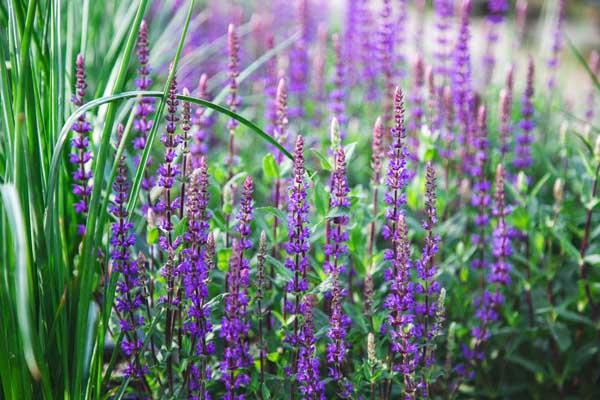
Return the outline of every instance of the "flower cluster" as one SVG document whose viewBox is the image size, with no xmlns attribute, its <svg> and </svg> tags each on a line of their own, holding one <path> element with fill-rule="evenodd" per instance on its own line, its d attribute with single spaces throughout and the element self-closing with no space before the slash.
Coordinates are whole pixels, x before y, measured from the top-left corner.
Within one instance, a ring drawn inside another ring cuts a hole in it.
<svg viewBox="0 0 600 400">
<path fill-rule="evenodd" d="M 330 95 L 330 110 L 332 114 L 338 121 L 341 127 L 340 133 L 342 140 L 345 136 L 345 128 L 347 121 L 345 110 L 346 84 L 346 73 L 345 71 L 346 67 L 342 47 L 339 36 L 336 33 L 333 37 L 333 44 L 335 52 L 335 73 L 333 81 L 333 89 Z"/>
<path fill-rule="evenodd" d="M 521 119 L 519 126 L 521 130 L 521 134 L 516 137 L 515 156 L 513 164 L 516 169 L 521 170 L 528 168 L 532 164 L 531 151 L 530 147 L 534 139 L 532 134 L 535 127 L 535 123 L 533 119 L 535 109 L 533 104 L 534 86 L 534 77 L 535 71 L 533 61 L 531 58 L 528 63 L 526 88 L 521 100 Z"/>
<path fill-rule="evenodd" d="M 312 296 L 305 296 L 299 307 L 300 314 L 303 318 L 302 326 L 298 334 L 298 344 L 297 379 L 299 383 L 299 388 L 303 398 L 308 399 L 326 400 L 324 391 L 325 387 L 324 382 L 320 379 L 319 370 L 319 360 L 316 353 L 316 339 L 314 333 L 312 310 Z"/>
<path fill-rule="evenodd" d="M 475 178 L 471 200 L 471 204 L 476 210 L 476 215 L 474 219 L 474 224 L 479 232 L 472 235 L 472 241 L 479 249 L 479 257 L 473 260 L 473 267 L 482 270 L 485 266 L 484 254 L 485 238 L 485 234 L 489 221 L 490 189 L 490 183 L 486 177 L 486 171 L 488 156 L 488 149 L 489 145 L 488 140 L 487 117 L 486 108 L 482 105 L 479 110 L 478 121 L 477 137 L 475 138 L 476 148 L 475 158 L 476 162 L 473 167 L 472 174 Z"/>
<path fill-rule="evenodd" d="M 204 107 L 198 106 L 192 116 L 193 132 L 192 131 L 193 140 L 190 149 L 192 164 L 193 168 L 199 168 L 200 164 L 200 159 L 208 153 L 209 139 L 209 132 L 216 119 L 214 114 L 206 115 L 206 108 Z M 211 98 L 208 88 L 208 76 L 204 72 L 199 79 L 198 88 L 198 98 L 205 100 L 210 100 Z"/>
<path fill-rule="evenodd" d="M 92 158 L 92 153 L 89 149 L 90 142 L 88 135 L 91 130 L 91 126 L 87 120 L 85 114 L 81 114 L 71 128 L 77 134 L 71 141 L 73 150 L 69 157 L 69 161 L 76 166 L 76 170 L 72 172 L 73 182 L 73 192 L 79 199 L 74 205 L 75 212 L 85 217 L 88 211 L 89 202 L 92 190 L 92 184 L 90 181 L 92 177 L 92 171 L 88 169 L 87 165 Z M 75 93 L 72 99 L 73 104 L 78 107 L 82 106 L 84 103 L 85 90 L 87 87 L 85 71 L 85 64 L 83 55 L 79 54 L 76 61 L 76 78 Z M 85 232 L 85 224 L 78 224 L 78 233 L 82 236 Z"/>
</svg>

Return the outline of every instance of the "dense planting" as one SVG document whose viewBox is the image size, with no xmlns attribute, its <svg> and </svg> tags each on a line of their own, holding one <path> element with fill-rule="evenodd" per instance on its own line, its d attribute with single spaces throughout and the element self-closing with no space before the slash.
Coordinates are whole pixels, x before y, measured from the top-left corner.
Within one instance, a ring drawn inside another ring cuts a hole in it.
<svg viewBox="0 0 600 400">
<path fill-rule="evenodd" d="M 1 243 L 0 338 L 0 385 L 4 398 L 128 398 L 253 399 L 594 398 L 600 396 L 600 255 L 599 202 L 600 143 L 596 113 L 600 58 L 594 50 L 587 59 L 569 40 L 566 24 L 570 8 L 565 0 L 546 3 L 548 51 L 529 37 L 540 10 L 528 11 L 527 1 L 396 1 L 386 0 L 235 2 L 57 2 L 16 0 L 0 6 L 2 126 L 0 132 Z"/>
</svg>

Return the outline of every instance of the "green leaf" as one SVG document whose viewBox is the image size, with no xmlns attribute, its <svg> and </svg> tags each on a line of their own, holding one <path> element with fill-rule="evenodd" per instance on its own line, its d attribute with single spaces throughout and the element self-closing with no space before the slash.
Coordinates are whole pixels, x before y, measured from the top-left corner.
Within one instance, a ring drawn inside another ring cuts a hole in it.
<svg viewBox="0 0 600 400">
<path fill-rule="evenodd" d="M 559 347 L 562 352 L 566 351 L 570 346 L 572 342 L 568 327 L 562 323 L 558 322 L 549 322 L 548 326 L 552 335 Z"/>
<path fill-rule="evenodd" d="M 263 157 L 262 166 L 263 164 L 263 171 L 266 177 L 272 180 L 280 177 L 279 169 L 276 161 L 274 157 L 271 153 L 269 153 Z"/>
</svg>

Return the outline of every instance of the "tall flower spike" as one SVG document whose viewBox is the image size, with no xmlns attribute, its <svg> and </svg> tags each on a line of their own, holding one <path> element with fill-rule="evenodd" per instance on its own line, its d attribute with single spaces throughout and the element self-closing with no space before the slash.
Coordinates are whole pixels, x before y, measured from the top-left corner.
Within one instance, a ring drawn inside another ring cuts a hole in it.
<svg viewBox="0 0 600 400">
<path fill-rule="evenodd" d="M 527 19 L 528 1 L 526 0 L 517 0 L 515 5 L 516 13 L 515 19 L 517 30 L 517 43 L 524 43 L 525 32 L 527 23 Z"/>
<path fill-rule="evenodd" d="M 535 128 L 535 123 L 533 119 L 535 110 L 533 105 L 534 85 L 535 70 L 533 61 L 530 57 L 528 67 L 526 88 L 521 100 L 521 120 L 519 124 L 521 134 L 517 136 L 516 140 L 515 153 L 513 164 L 516 169 L 523 170 L 532 165 L 531 149 L 530 148 L 533 141 L 533 132 Z"/>
<path fill-rule="evenodd" d="M 266 122 L 265 132 L 275 137 L 275 131 L 277 123 L 277 98 L 278 80 L 277 57 L 273 56 L 267 61 L 265 65 L 264 88 L 265 102 L 266 100 L 264 118 Z M 267 50 L 271 52 L 274 48 L 274 38 L 272 34 L 267 39 Z"/>
<path fill-rule="evenodd" d="M 313 62 L 314 77 L 313 82 L 314 97 L 317 104 L 313 113 L 314 123 L 315 127 L 319 127 L 323 121 L 325 113 L 321 106 L 327 101 L 327 98 L 325 89 L 326 73 L 326 66 L 328 51 L 328 26 L 324 23 L 320 23 L 317 29 L 317 40 L 315 54 Z"/>
<path fill-rule="evenodd" d="M 253 192 L 254 188 L 253 184 L 253 180 L 251 176 L 247 176 L 244 182 L 237 219 L 237 226 L 236 228 L 240 236 L 240 243 L 243 249 L 247 250 L 252 247 L 252 243 L 250 239 L 251 231 L 251 223 L 253 219 Z"/>
<path fill-rule="evenodd" d="M 560 56 L 563 46 L 563 34 L 562 30 L 566 12 L 566 0 L 558 0 L 558 4 L 554 21 L 553 42 L 551 50 L 551 55 L 548 61 L 549 74 L 548 83 L 548 88 L 552 90 L 556 85 L 556 72 L 560 63 Z"/>
<path fill-rule="evenodd" d="M 239 57 L 239 41 L 235 25 L 231 24 L 228 27 L 228 42 L 229 62 L 228 66 L 229 86 L 229 93 L 227 101 L 227 104 L 231 111 L 236 112 L 240 104 L 240 100 L 238 96 Z M 238 125 L 237 120 L 231 118 L 228 122 L 227 127 L 229 130 L 229 155 L 228 164 L 230 168 L 230 176 L 231 174 L 231 167 L 233 166 L 235 154 L 235 146 L 234 137 L 235 129 Z"/>
<path fill-rule="evenodd" d="M 287 87 L 285 78 L 280 78 L 277 86 L 276 97 L 276 120 L 275 124 L 274 137 L 280 145 L 287 147 L 288 137 L 288 102 Z M 284 156 L 278 149 L 275 156 L 278 163 L 283 162 Z"/>
<path fill-rule="evenodd" d="M 387 189 L 384 199 L 387 206 L 385 214 L 386 221 L 382 232 L 384 239 L 395 241 L 394 234 L 396 230 L 395 225 L 401 212 L 401 207 L 406 203 L 406 195 L 402 191 L 406 186 L 410 177 L 410 172 L 407 167 L 407 152 L 405 144 L 406 136 L 406 132 L 404 120 L 404 97 L 401 89 L 397 86 L 394 97 L 394 112 L 395 126 L 391 129 L 392 141 L 388 154 L 389 161 L 386 182 Z"/>
<path fill-rule="evenodd" d="M 335 55 L 335 69 L 333 83 L 333 89 L 330 95 L 330 108 L 331 112 L 335 117 L 340 125 L 341 130 L 340 131 L 342 140 L 345 136 L 345 128 L 347 121 L 345 109 L 346 87 L 346 67 L 342 47 L 340 41 L 339 35 L 335 34 L 333 36 L 333 43 Z"/>
<path fill-rule="evenodd" d="M 342 311 L 342 301 L 346 294 L 346 290 L 341 287 L 341 276 L 345 271 L 348 251 L 347 242 L 349 237 L 346 227 L 349 222 L 349 217 L 343 209 L 350 206 L 348 195 L 349 191 L 346 174 L 346 165 L 345 154 L 342 148 L 338 147 L 335 154 L 335 168 L 331 181 L 330 208 L 342 208 L 338 215 L 329 219 L 327 233 L 327 243 L 325 247 L 326 261 L 324 267 L 325 272 L 331 275 L 333 284 L 331 304 L 330 326 L 327 334 L 329 341 L 327 348 L 327 360 L 329 364 L 329 376 L 335 380 L 343 379 L 342 367 L 345 360 L 348 349 L 346 334 L 351 324 L 350 318 Z M 347 385 L 342 387 L 343 392 L 351 391 Z M 347 393 L 346 398 L 351 394 Z"/>
<path fill-rule="evenodd" d="M 426 168 L 425 213 L 425 217 L 422 224 L 426 232 L 425 242 L 420 259 L 417 262 L 416 268 L 419 281 L 416 286 L 416 290 L 419 295 L 419 300 L 416 306 L 416 313 L 419 319 L 416 329 L 418 335 L 425 350 L 423 352 L 424 357 L 423 363 L 426 367 L 433 363 L 433 355 L 430 350 L 438 311 L 437 308 L 437 302 L 441 289 L 440 284 L 436 280 L 437 269 L 435 263 L 435 257 L 438 251 L 438 247 L 440 239 L 433 231 L 437 223 L 436 196 L 436 175 L 435 170 L 431 162 L 428 162 Z"/>
<path fill-rule="evenodd" d="M 384 98 L 383 113 L 383 120 L 386 130 L 390 127 L 392 118 L 393 98 L 393 71 L 392 66 L 393 62 L 392 57 L 394 53 L 394 28 L 392 20 L 392 11 L 391 0 L 384 0 L 380 16 L 380 26 L 378 34 L 379 39 L 378 44 L 379 62 L 381 73 L 383 77 L 383 94 Z"/>
<path fill-rule="evenodd" d="M 181 161 L 182 169 L 181 184 L 180 203 L 179 207 L 180 215 L 180 220 L 183 216 L 184 212 L 184 207 L 186 196 L 187 183 L 188 183 L 191 165 L 189 138 L 190 138 L 189 133 L 191 129 L 191 104 L 187 101 L 183 101 L 181 127 L 183 134 L 181 138 L 182 146 L 182 154 Z M 189 90 L 184 87 L 182 93 L 186 97 L 190 96 Z"/>
<path fill-rule="evenodd" d="M 479 233 L 472 236 L 472 240 L 479 250 L 478 256 L 473 262 L 473 267 L 483 269 L 485 266 L 485 240 L 484 235 L 489 222 L 490 188 L 490 183 L 486 177 L 486 172 L 488 156 L 488 146 L 487 115 L 485 106 L 481 105 L 479 110 L 478 121 L 478 134 L 476 140 L 476 163 L 473 169 L 472 174 L 475 178 L 471 203 L 476 210 L 477 214 L 474 220 L 475 227 L 479 228 Z"/>
<path fill-rule="evenodd" d="M 154 106 L 155 98 L 143 97 L 138 102 L 135 113 L 134 128 L 137 134 L 133 141 L 133 147 L 138 153 L 135 158 L 137 164 L 146 144 L 148 134 L 152 128 L 153 122 L 150 116 L 154 111 Z M 144 19 L 140 26 L 140 31 L 138 35 L 137 47 L 138 65 L 138 76 L 135 82 L 138 90 L 144 91 L 149 90 L 152 84 L 152 80 L 150 77 L 151 69 L 149 65 L 149 56 L 148 25 Z M 142 190 L 146 193 L 145 197 L 149 199 L 149 192 L 156 184 L 156 178 L 148 172 L 153 163 L 152 157 L 148 157 L 143 179 L 141 185 Z M 142 204 L 142 210 L 145 214 L 153 204 Z"/>
<path fill-rule="evenodd" d="M 71 128 L 76 134 L 71 143 L 73 151 L 70 155 L 68 160 L 77 168 L 72 172 L 73 184 L 73 192 L 79 200 L 73 205 L 76 213 L 82 215 L 84 220 L 87 215 L 92 188 L 92 184 L 90 181 L 92 177 L 92 171 L 87 166 L 92 157 L 92 153 L 89 149 L 89 133 L 91 130 L 91 126 L 87 120 L 85 113 L 83 113 L 77 119 Z M 83 55 L 79 54 L 76 60 L 76 78 L 75 93 L 72 99 L 73 104 L 78 108 L 84 104 L 85 91 L 87 87 L 85 71 L 85 63 Z M 77 224 L 78 232 L 82 236 L 85 232 L 85 224 Z"/>
<path fill-rule="evenodd" d="M 595 115 L 595 110 L 597 95 L 597 89 L 593 81 L 588 94 L 587 103 L 586 101 L 587 107 L 585 117 L 588 123 L 593 123 Z M 600 55 L 595 49 L 591 53 L 589 63 L 590 70 L 597 78 L 600 74 Z"/>
<path fill-rule="evenodd" d="M 214 353 L 214 344 L 208 340 L 212 330 L 212 324 L 210 318 L 210 311 L 206 304 L 208 300 L 208 284 L 210 277 L 210 269 L 207 258 L 207 247 L 209 226 L 207 209 L 209 197 L 208 186 L 208 174 L 206 160 L 203 156 L 199 161 L 200 167 L 191 174 L 189 193 L 186 202 L 186 213 L 188 226 L 184 238 L 187 246 L 182 252 L 182 262 L 179 267 L 183 277 L 183 290 L 187 305 L 187 318 L 185 322 L 184 329 L 194 345 L 193 354 L 201 359 L 199 364 L 193 363 L 190 367 L 190 372 L 194 378 L 189 380 L 189 392 L 198 396 L 205 399 L 207 394 L 206 385 L 211 376 L 211 371 L 207 364 L 209 356 Z"/>
<path fill-rule="evenodd" d="M 377 95 L 377 64 L 372 61 L 377 58 L 377 42 L 373 40 L 374 33 L 373 28 L 376 24 L 369 4 L 369 0 L 359 0 L 359 36 L 361 40 L 360 54 L 361 58 L 362 70 L 361 79 L 366 83 L 366 91 L 365 96 L 366 100 L 374 100 Z"/>
<path fill-rule="evenodd" d="M 290 117 L 299 117 L 304 115 L 304 103 L 306 94 L 309 71 L 308 44 L 308 0 L 299 0 L 298 13 L 298 22 L 301 35 L 295 43 L 291 50 L 289 68 L 290 83 L 289 88 L 290 93 L 294 96 L 296 101 L 293 107 L 290 108 Z"/>
<path fill-rule="evenodd" d="M 454 61 L 454 67 L 452 85 L 453 85 L 454 105 L 457 119 L 460 125 L 462 135 L 459 139 L 463 149 L 461 156 L 463 163 L 463 170 L 467 171 L 471 170 L 469 166 L 473 164 L 471 150 L 473 146 L 473 134 L 475 130 L 473 119 L 473 96 L 471 84 L 472 78 L 470 52 L 469 44 L 470 40 L 470 22 L 471 0 L 463 0 L 461 6 L 461 14 L 459 30 L 456 42 Z"/>
<path fill-rule="evenodd" d="M 192 116 L 193 129 L 192 134 L 193 139 L 190 148 L 192 164 L 193 168 L 200 168 L 200 159 L 208 153 L 209 139 L 209 133 L 211 128 L 215 121 L 215 115 L 205 116 L 206 108 L 198 106 Z M 203 73 L 199 79 L 198 88 L 198 98 L 205 100 L 210 100 L 211 98 L 208 88 L 208 77 L 206 73 Z"/>
<path fill-rule="evenodd" d="M 509 69 L 506 80 L 505 88 L 501 91 L 500 98 L 500 134 L 501 138 L 500 149 L 503 159 L 509 150 L 509 142 L 511 138 L 512 128 L 512 112 L 513 90 L 513 76 L 514 68 L 512 65 Z"/>
<path fill-rule="evenodd" d="M 303 300 L 299 307 L 303 320 L 302 326 L 298 335 L 299 348 L 298 353 L 297 379 L 300 386 L 300 390 L 303 399 L 312 399 L 325 400 L 324 385 L 320 378 L 319 371 L 319 362 L 316 345 L 316 339 L 314 333 L 312 310 L 312 295 L 307 295 Z"/>
<path fill-rule="evenodd" d="M 506 286 L 510 283 L 510 272 L 511 268 L 508 259 L 512 254 L 509 230 L 506 219 L 510 211 L 506 204 L 505 197 L 505 190 L 504 183 L 505 177 L 503 165 L 499 164 L 496 171 L 495 188 L 493 216 L 497 219 L 497 224 L 494 230 L 493 237 L 493 247 L 492 251 L 495 261 L 492 266 L 491 275 L 489 279 L 490 283 Z"/>
<path fill-rule="evenodd" d="M 394 37 L 393 35 L 394 44 L 393 63 L 398 66 L 394 72 L 393 70 L 394 77 L 402 79 L 406 76 L 407 61 L 405 56 L 406 48 L 405 49 L 407 32 L 406 28 L 408 17 L 408 0 L 397 0 L 397 5 L 396 20 L 394 28 Z"/>
<path fill-rule="evenodd" d="M 418 357 L 418 349 L 414 341 L 415 333 L 414 324 L 415 320 L 413 312 L 414 306 L 414 288 L 410 280 L 410 244 L 408 238 L 408 229 L 404 216 L 399 214 L 396 224 L 394 250 L 386 252 L 385 259 L 391 264 L 391 268 L 386 271 L 387 278 L 390 282 L 390 292 L 386 298 L 384 304 L 389 311 L 386 326 L 390 334 L 390 348 L 394 358 L 392 367 L 394 371 L 401 372 L 404 377 L 404 387 L 405 397 L 413 399 L 416 388 L 413 375 Z M 396 356 L 401 359 L 395 362 Z"/>
<path fill-rule="evenodd" d="M 127 358 L 126 376 L 134 378 L 142 378 L 147 371 L 142 360 L 142 340 L 137 332 L 145 323 L 140 311 L 144 301 L 142 296 L 140 272 L 136 261 L 131 259 L 131 251 L 135 243 L 135 236 L 133 232 L 133 224 L 127 221 L 128 217 L 127 207 L 129 187 L 125 162 L 125 156 L 120 156 L 118 163 L 117 174 L 113 183 L 114 197 L 113 204 L 110 209 L 111 214 L 115 217 L 115 221 L 112 225 L 111 248 L 110 256 L 113 269 L 120 274 L 116 287 L 116 309 L 119 314 L 119 324 L 124 337 L 120 347 Z M 119 143 L 122 139 L 123 125 L 119 124 L 118 129 Z"/>
<path fill-rule="evenodd" d="M 293 178 L 288 190 L 288 241 L 286 245 L 288 256 L 284 265 L 292 272 L 293 276 L 287 284 L 285 291 L 293 296 L 293 300 L 286 299 L 285 309 L 291 316 L 295 316 L 293 331 L 287 332 L 286 341 L 298 351 L 299 316 L 300 314 L 299 305 L 305 292 L 308 290 L 309 284 L 306 276 L 310 265 L 308 255 L 310 244 L 309 240 L 310 230 L 308 226 L 308 220 L 309 204 L 307 200 L 307 191 L 308 185 L 305 179 L 304 152 L 304 138 L 298 135 L 294 153 L 294 161 Z M 298 373 L 297 365 L 292 365 L 293 373 Z"/>
<path fill-rule="evenodd" d="M 449 62 L 451 55 L 451 40 L 449 36 L 449 31 L 451 27 L 452 19 L 454 11 L 452 0 L 434 0 L 433 4 L 436 16 L 436 20 L 435 24 L 437 33 L 436 34 L 436 49 L 434 54 L 435 58 L 435 74 L 441 77 L 441 81 L 439 84 L 449 83 L 451 76 Z"/>
<path fill-rule="evenodd" d="M 506 0 L 488 0 L 487 30 L 486 44 L 486 48 L 483 60 L 485 74 L 484 75 L 484 85 L 490 82 L 492 78 L 496 62 L 495 53 L 495 48 L 499 38 L 499 28 L 504 20 L 505 15 L 508 10 L 509 5 Z"/>
<path fill-rule="evenodd" d="M 423 107 L 425 79 L 425 68 L 423 58 L 419 55 L 418 55 L 413 65 L 413 86 L 410 99 L 411 103 L 411 119 L 409 123 L 409 132 L 411 132 L 412 146 L 416 150 L 418 146 L 418 132 L 421 128 L 423 121 L 424 112 Z"/>
<path fill-rule="evenodd" d="M 222 379 L 226 392 L 223 399 L 234 400 L 245 397 L 236 393 L 238 389 L 246 387 L 251 380 L 247 370 L 253 362 L 248 347 L 248 340 L 249 324 L 247 316 L 247 308 L 249 301 L 248 291 L 249 279 L 249 261 L 243 257 L 243 246 L 238 240 L 234 240 L 232 253 L 226 278 L 228 291 L 224 299 L 224 314 L 221 325 L 220 335 L 224 342 L 224 353 L 221 365 Z"/>
</svg>

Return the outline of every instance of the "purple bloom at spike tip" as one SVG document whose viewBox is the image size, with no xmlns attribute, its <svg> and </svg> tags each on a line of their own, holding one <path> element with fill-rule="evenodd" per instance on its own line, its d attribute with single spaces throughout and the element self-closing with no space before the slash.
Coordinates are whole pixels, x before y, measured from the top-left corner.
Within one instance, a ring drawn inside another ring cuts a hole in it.
<svg viewBox="0 0 600 400">
<path fill-rule="evenodd" d="M 228 28 L 228 47 L 229 59 L 228 68 L 229 90 L 229 94 L 227 100 L 227 105 L 231 111 L 236 112 L 241 102 L 238 96 L 239 59 L 240 46 L 236 28 L 234 24 L 230 24 Z M 239 125 L 238 121 L 234 119 L 229 119 L 227 126 L 228 129 L 233 130 Z"/>
<path fill-rule="evenodd" d="M 85 218 L 87 216 L 90 196 L 92 191 L 92 184 L 90 181 L 92 177 L 92 172 L 86 165 L 92 160 L 92 153 L 89 149 L 89 134 L 91 130 L 91 126 L 87 120 L 85 112 L 77 118 L 71 129 L 76 134 L 71 143 L 73 152 L 69 156 L 69 161 L 77 167 L 72 174 L 73 182 L 72 190 L 78 200 L 74 204 L 74 208 L 76 213 L 81 215 Z M 85 63 L 83 55 L 79 54 L 76 60 L 76 77 L 75 94 L 73 95 L 72 102 L 77 108 L 84 104 L 85 91 L 87 87 L 85 69 Z M 78 224 L 77 226 L 79 235 L 85 234 L 85 224 Z"/>
<path fill-rule="evenodd" d="M 329 205 L 331 209 L 340 208 L 339 215 L 328 219 L 327 240 L 325 247 L 326 261 L 324 267 L 325 272 L 331 276 L 332 282 L 330 326 L 327 334 L 329 341 L 327 348 L 327 360 L 329 364 L 329 375 L 332 379 L 339 380 L 344 378 L 342 369 L 349 346 L 346 337 L 351 325 L 351 319 L 343 312 L 342 303 L 347 291 L 341 287 L 341 276 L 346 270 L 346 265 L 348 250 L 347 242 L 349 237 L 346 227 L 349 222 L 349 217 L 343 209 L 351 206 L 348 198 L 349 188 L 347 183 L 345 154 L 341 146 L 335 152 L 335 168 L 331 182 L 330 200 Z M 343 390 L 347 392 L 349 388 L 345 385 Z"/>
<path fill-rule="evenodd" d="M 282 77 L 278 83 L 276 91 L 276 113 L 275 128 L 273 134 L 274 137 L 277 142 L 284 147 L 287 147 L 288 143 L 288 98 L 286 80 Z M 277 149 L 275 149 L 275 159 L 280 165 L 284 159 L 284 154 Z"/>
<path fill-rule="evenodd" d="M 425 67 L 422 57 L 419 55 L 415 61 L 413 67 L 413 85 L 410 98 L 411 108 L 411 118 L 408 124 L 408 129 L 411 134 L 410 139 L 410 144 L 413 151 L 411 153 L 416 154 L 419 145 L 419 141 L 418 137 L 423 123 L 424 110 L 423 108 L 425 77 Z"/>
<path fill-rule="evenodd" d="M 135 236 L 132 223 L 128 221 L 127 207 L 129 187 L 125 162 L 125 156 L 121 156 L 118 162 L 117 174 L 113 184 L 114 198 L 113 203 L 110 207 L 110 212 L 116 220 L 112 225 L 110 244 L 110 256 L 112 267 L 119 275 L 116 287 L 115 307 L 119 314 L 119 326 L 124 335 L 121 345 L 121 349 L 127 358 L 127 366 L 125 370 L 125 375 L 134 378 L 141 378 L 149 371 L 141 359 L 142 355 L 142 339 L 137 331 L 144 325 L 144 319 L 141 313 L 141 309 L 145 302 L 143 295 L 142 285 L 138 263 L 130 257 L 135 243 Z M 118 131 L 119 141 L 122 141 L 123 126 L 119 124 Z"/>
<path fill-rule="evenodd" d="M 385 217 L 386 221 L 382 232 L 384 239 L 395 241 L 394 234 L 396 230 L 395 225 L 401 212 L 401 208 L 406 202 L 406 196 L 403 190 L 406 186 L 411 175 L 407 165 L 406 133 L 404 118 L 404 101 L 403 94 L 400 88 L 396 88 L 394 99 L 395 126 L 391 129 L 392 143 L 389 149 L 388 154 L 389 160 L 386 181 L 387 190 L 384 197 L 387 208 L 385 212 Z"/>
<path fill-rule="evenodd" d="M 527 81 L 525 91 L 521 99 L 521 119 L 519 126 L 521 133 L 516 139 L 515 152 L 513 164 L 516 169 L 521 170 L 528 168 L 532 164 L 531 149 L 531 145 L 534 139 L 533 134 L 535 127 L 535 123 L 533 119 L 535 110 L 533 103 L 535 70 L 533 61 L 530 57 L 527 73 Z"/>
<path fill-rule="evenodd" d="M 207 110 L 206 107 L 198 106 L 192 116 L 192 121 L 193 129 L 192 134 L 193 140 L 190 149 L 192 164 L 193 168 L 200 168 L 200 159 L 208 153 L 210 135 L 210 131 L 216 120 L 216 116 L 212 114 L 209 116 L 205 115 Z M 198 98 L 205 100 L 211 100 L 211 96 L 208 90 L 208 76 L 204 72 L 199 79 L 198 88 Z"/>
<path fill-rule="evenodd" d="M 435 262 L 435 257 L 439 250 L 440 237 L 433 232 L 434 228 L 437 224 L 436 195 L 436 177 L 435 170 L 432 164 L 428 162 L 426 168 L 425 216 L 422 225 L 426 232 L 425 242 L 420 259 L 416 262 L 417 277 L 420 279 L 416 285 L 416 294 L 418 298 L 415 307 L 415 312 L 418 318 L 418 322 L 415 329 L 417 334 L 421 339 L 424 346 L 427 347 L 434 334 L 434 328 L 438 314 L 437 301 L 440 294 L 441 287 L 439 283 L 436 279 L 437 269 Z M 434 360 L 434 355 L 430 352 L 424 352 L 425 358 L 423 361 L 425 366 L 431 365 Z"/>
<path fill-rule="evenodd" d="M 505 218 L 510 214 L 510 209 L 505 202 L 504 171 L 502 165 L 499 165 L 496 172 L 496 176 L 494 202 L 493 215 L 497 221 L 493 234 L 493 246 L 492 253 L 495 259 L 492 265 L 491 275 L 489 279 L 489 283 L 504 286 L 510 284 L 510 272 L 511 268 L 508 260 L 512 253 L 510 233 L 510 229 Z"/>
<path fill-rule="evenodd" d="M 394 63 L 397 67 L 395 71 L 393 71 L 394 78 L 403 79 L 406 74 L 406 59 L 405 54 L 406 34 L 406 27 L 408 19 L 408 4 L 407 0 L 397 0 L 397 12 L 395 25 L 393 29 L 394 33 L 393 37 L 394 43 L 393 49 L 394 51 L 392 59 Z"/>
<path fill-rule="evenodd" d="M 314 399 L 325 400 L 325 385 L 320 378 L 319 371 L 319 362 L 316 345 L 316 339 L 314 333 L 312 310 L 312 296 L 306 296 L 299 307 L 299 313 L 303 318 L 303 322 L 298 335 L 298 346 L 297 379 L 299 383 L 299 388 L 303 399 Z"/>
<path fill-rule="evenodd" d="M 343 59 L 342 48 L 339 36 L 335 33 L 333 36 L 333 43 L 335 54 L 335 72 L 333 82 L 333 89 L 330 95 L 330 110 L 333 115 L 337 119 L 340 126 L 340 135 L 343 140 L 345 137 L 345 127 L 347 122 L 347 118 L 345 110 L 346 84 L 345 60 Z"/>
<path fill-rule="evenodd" d="M 375 23 L 374 17 L 369 4 L 369 0 L 359 0 L 357 12 L 358 16 L 357 20 L 358 26 L 358 36 L 360 39 L 360 46 L 359 51 L 361 67 L 361 79 L 365 84 L 366 88 L 365 97 L 366 100 L 374 100 L 377 95 L 377 80 L 378 74 L 377 63 L 373 62 L 377 56 L 377 41 L 373 40 Z"/>
<path fill-rule="evenodd" d="M 186 203 L 187 231 L 183 234 L 186 247 L 182 252 L 182 263 L 178 266 L 183 278 L 183 292 L 187 305 L 186 309 L 187 317 L 184 322 L 184 329 L 194 346 L 192 350 L 194 355 L 200 357 L 200 363 L 195 363 L 190 367 L 193 368 L 192 377 L 189 382 L 190 395 L 196 395 L 202 398 L 207 398 L 206 384 L 211 378 L 211 371 L 206 359 L 215 351 L 214 343 L 209 340 L 209 336 L 212 332 L 212 324 L 210 318 L 210 310 L 206 305 L 208 298 L 208 284 L 210 277 L 210 266 L 207 259 L 207 247 L 209 228 L 209 217 L 207 209 L 209 197 L 208 186 L 208 174 L 206 160 L 203 156 L 199 162 L 199 168 L 192 173 Z"/>
<path fill-rule="evenodd" d="M 359 9 L 361 0 L 346 0 L 345 21 L 343 40 L 343 57 L 346 64 L 348 78 L 351 82 L 355 82 L 357 75 L 355 64 L 359 53 L 358 50 L 360 44 L 358 39 L 359 37 L 359 25 L 360 11 Z"/>
<path fill-rule="evenodd" d="M 550 58 L 548 61 L 549 74 L 548 83 L 548 88 L 552 90 L 556 85 L 556 72 L 560 63 L 560 54 L 563 47 L 563 27 L 566 11 L 566 0 L 558 0 L 558 6 L 556 12 L 553 30 L 553 39 Z"/>
<path fill-rule="evenodd" d="M 248 334 L 250 326 L 247 316 L 247 308 L 249 301 L 248 289 L 249 283 L 249 262 L 243 255 L 244 248 L 239 240 L 234 240 L 232 252 L 229 263 L 229 268 L 226 278 L 228 290 L 224 299 L 224 314 L 221 324 L 220 336 L 224 341 L 224 348 L 223 359 L 220 364 L 222 374 L 221 379 L 225 387 L 225 393 L 222 399 L 231 400 L 240 400 L 246 398 L 237 392 L 247 386 L 250 382 L 250 376 L 247 369 L 252 365 L 253 360 L 248 347 Z"/>
</svg>

